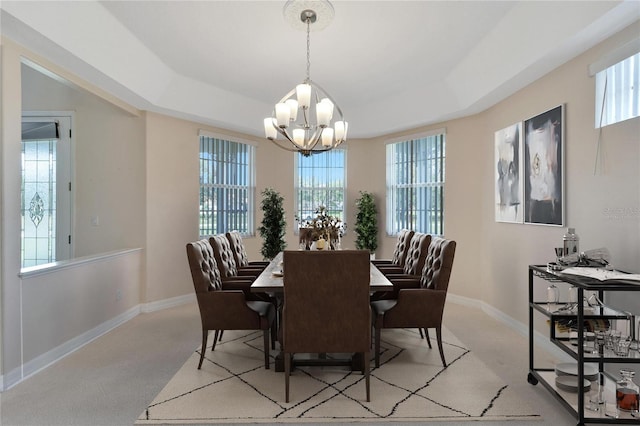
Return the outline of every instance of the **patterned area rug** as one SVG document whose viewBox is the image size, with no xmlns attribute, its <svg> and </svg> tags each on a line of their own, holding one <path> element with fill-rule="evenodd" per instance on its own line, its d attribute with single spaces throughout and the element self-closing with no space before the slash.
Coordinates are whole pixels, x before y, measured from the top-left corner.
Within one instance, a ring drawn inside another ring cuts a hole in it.
<svg viewBox="0 0 640 426">
<path fill-rule="evenodd" d="M 270 371 L 263 367 L 262 336 L 261 332 L 239 332 L 227 331 L 214 352 L 207 350 L 202 369 L 197 371 L 200 350 L 195 352 L 141 415 L 135 424 L 264 423 L 414 421 L 450 420 L 455 422 L 484 420 L 541 419 L 538 415 L 449 332 L 443 329 L 444 352 L 449 366 L 443 369 L 435 339 L 435 332 L 431 329 L 433 349 L 429 349 L 425 340 L 420 338 L 416 329 L 383 330 L 381 366 L 371 370 L 371 402 L 366 402 L 364 375 L 359 372 L 352 372 L 344 367 L 299 367 L 291 374 L 290 403 L 284 403 L 284 373 L 275 372 L 273 362 Z"/>
</svg>

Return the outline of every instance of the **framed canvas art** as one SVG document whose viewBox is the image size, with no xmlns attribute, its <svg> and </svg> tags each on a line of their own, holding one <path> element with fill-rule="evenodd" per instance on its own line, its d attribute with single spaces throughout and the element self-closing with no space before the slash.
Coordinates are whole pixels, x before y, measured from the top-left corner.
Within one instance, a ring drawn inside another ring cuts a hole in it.
<svg viewBox="0 0 640 426">
<path fill-rule="evenodd" d="M 564 115 L 564 107 L 561 105 L 550 110 L 524 121 L 524 223 L 560 226 L 564 225 L 564 165 L 563 161 L 564 149 L 563 123 Z"/>
<path fill-rule="evenodd" d="M 521 175 L 522 155 L 522 123 L 517 123 L 495 132 L 495 222 L 502 222 L 523 223 L 523 192 Z"/>
</svg>

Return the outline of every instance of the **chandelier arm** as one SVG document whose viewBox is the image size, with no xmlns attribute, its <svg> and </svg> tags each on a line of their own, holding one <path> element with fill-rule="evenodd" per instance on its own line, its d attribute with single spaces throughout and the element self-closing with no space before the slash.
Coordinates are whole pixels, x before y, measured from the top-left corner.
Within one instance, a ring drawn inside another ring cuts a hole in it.
<svg viewBox="0 0 640 426">
<path fill-rule="evenodd" d="M 315 146 L 317 145 L 321 138 L 322 130 L 322 128 L 316 128 L 316 129 L 309 139 L 308 149 L 310 150 L 314 150 Z"/>
</svg>

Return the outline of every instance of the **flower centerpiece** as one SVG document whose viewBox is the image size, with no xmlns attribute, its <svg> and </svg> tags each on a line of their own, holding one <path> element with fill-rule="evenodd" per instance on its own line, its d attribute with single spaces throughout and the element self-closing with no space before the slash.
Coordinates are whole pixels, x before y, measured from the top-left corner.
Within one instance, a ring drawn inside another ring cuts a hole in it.
<svg viewBox="0 0 640 426">
<path fill-rule="evenodd" d="M 305 220 L 298 220 L 300 224 L 300 229 L 304 228 L 308 229 L 308 236 L 311 241 L 316 242 L 318 246 L 323 246 L 325 241 L 329 243 L 331 249 L 335 249 L 339 246 L 340 240 L 344 234 L 346 226 L 338 217 L 328 214 L 325 206 L 320 206 L 315 210 L 316 217 Z"/>
</svg>

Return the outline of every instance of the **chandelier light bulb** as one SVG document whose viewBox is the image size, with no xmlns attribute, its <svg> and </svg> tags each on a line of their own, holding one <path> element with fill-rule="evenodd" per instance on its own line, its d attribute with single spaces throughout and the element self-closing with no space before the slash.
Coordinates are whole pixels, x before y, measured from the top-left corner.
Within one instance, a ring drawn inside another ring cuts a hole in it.
<svg viewBox="0 0 640 426">
<path fill-rule="evenodd" d="M 271 140 L 275 140 L 277 137 L 277 131 L 273 124 L 273 118 L 269 117 L 264 119 L 264 123 L 265 135 L 267 139 Z"/>
<path fill-rule="evenodd" d="M 294 129 L 293 132 L 293 139 L 296 144 L 301 148 L 305 148 L 305 130 L 303 129 Z"/>
<path fill-rule="evenodd" d="M 278 127 L 285 129 L 289 126 L 289 123 L 291 114 L 291 110 L 290 106 L 285 103 L 279 103 L 275 105 L 277 123 Z"/>
<path fill-rule="evenodd" d="M 337 121 L 335 124 L 335 138 L 338 143 L 342 142 L 342 141 L 346 140 L 346 136 L 348 127 L 348 123 L 344 121 Z"/>
<path fill-rule="evenodd" d="M 287 99 L 285 103 L 290 107 L 290 121 L 295 122 L 297 119 L 298 105 L 298 101 L 294 99 Z"/>
<path fill-rule="evenodd" d="M 297 101 L 300 107 L 307 110 L 310 106 L 311 94 L 311 85 L 304 83 L 296 86 Z"/>
<path fill-rule="evenodd" d="M 322 130 L 322 145 L 325 147 L 330 147 L 333 143 L 334 129 L 330 127 L 328 127 Z"/>
<path fill-rule="evenodd" d="M 325 102 L 320 102 L 316 104 L 316 109 L 317 125 L 322 128 L 327 127 L 330 123 L 330 118 L 331 110 L 330 112 L 331 105 Z"/>
</svg>

